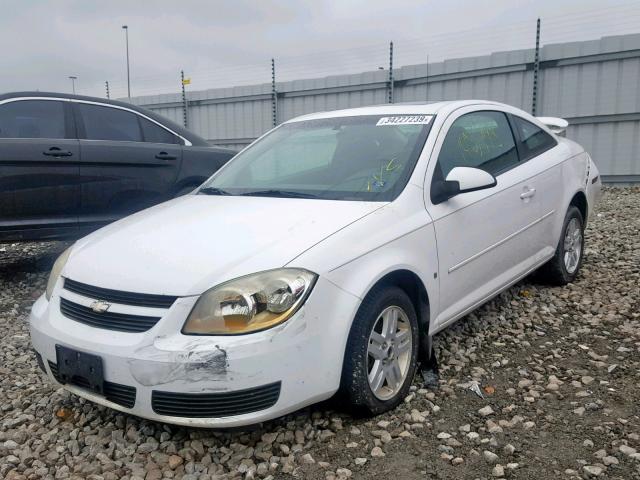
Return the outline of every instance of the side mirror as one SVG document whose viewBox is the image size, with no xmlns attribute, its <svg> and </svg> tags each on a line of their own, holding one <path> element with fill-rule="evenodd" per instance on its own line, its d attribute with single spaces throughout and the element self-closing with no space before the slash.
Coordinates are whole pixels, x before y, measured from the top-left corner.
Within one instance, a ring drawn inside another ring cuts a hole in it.
<svg viewBox="0 0 640 480">
<path fill-rule="evenodd" d="M 459 194 L 490 188 L 497 186 L 497 180 L 493 175 L 479 168 L 467 167 L 455 167 L 449 173 L 444 181 L 435 182 L 432 186 L 432 190 L 431 197 L 434 204 L 439 204 Z"/>
</svg>

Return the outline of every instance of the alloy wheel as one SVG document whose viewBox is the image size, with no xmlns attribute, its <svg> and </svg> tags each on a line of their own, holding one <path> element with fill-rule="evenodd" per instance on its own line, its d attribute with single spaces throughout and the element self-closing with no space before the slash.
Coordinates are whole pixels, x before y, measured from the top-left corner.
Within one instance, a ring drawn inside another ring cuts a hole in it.
<svg viewBox="0 0 640 480">
<path fill-rule="evenodd" d="M 569 274 L 573 274 L 578 267 L 582 250 L 583 238 L 583 233 L 579 222 L 577 218 L 572 218 L 567 225 L 564 240 L 564 263 L 566 270 Z"/>
<path fill-rule="evenodd" d="M 372 392 L 380 400 L 388 400 L 396 395 L 401 389 L 409 372 L 412 352 L 412 327 L 407 315 L 403 309 L 397 306 L 389 306 L 381 312 L 374 324 L 369 337 L 367 354 L 368 362 L 368 382 Z"/>
</svg>

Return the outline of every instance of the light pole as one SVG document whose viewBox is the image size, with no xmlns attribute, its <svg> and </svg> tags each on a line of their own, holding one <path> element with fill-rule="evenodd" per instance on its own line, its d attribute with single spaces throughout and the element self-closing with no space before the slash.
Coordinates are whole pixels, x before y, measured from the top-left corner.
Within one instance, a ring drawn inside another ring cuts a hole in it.
<svg viewBox="0 0 640 480">
<path fill-rule="evenodd" d="M 71 76 L 67 77 L 72 81 L 72 91 L 74 95 L 76 93 L 75 86 L 75 81 L 77 80 L 77 76 Z"/>
<path fill-rule="evenodd" d="M 127 82 L 128 96 L 129 100 L 131 99 L 130 80 L 130 75 L 129 54 L 128 29 L 128 25 L 123 25 L 121 28 L 125 30 L 126 44 L 126 50 L 127 72 Z"/>
</svg>

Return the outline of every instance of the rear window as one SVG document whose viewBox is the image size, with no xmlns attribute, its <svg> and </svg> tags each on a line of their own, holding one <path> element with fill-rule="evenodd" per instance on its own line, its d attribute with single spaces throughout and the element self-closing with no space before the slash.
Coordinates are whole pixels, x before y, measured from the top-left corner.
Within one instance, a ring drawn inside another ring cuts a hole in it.
<svg viewBox="0 0 640 480">
<path fill-rule="evenodd" d="M 178 137 L 159 125 L 142 117 L 138 116 L 143 133 L 145 142 L 155 143 L 176 144 L 180 143 Z"/>
<path fill-rule="evenodd" d="M 86 138 L 90 140 L 105 140 L 142 142 L 142 134 L 136 115 L 128 111 L 115 108 L 81 103 L 78 106 L 84 125 Z"/>
<path fill-rule="evenodd" d="M 523 151 L 523 159 L 527 159 L 537 155 L 553 147 L 557 144 L 556 140 L 550 135 L 539 127 L 530 122 L 523 119 L 521 117 L 513 116 L 515 125 L 521 140 L 521 148 Z"/>
</svg>

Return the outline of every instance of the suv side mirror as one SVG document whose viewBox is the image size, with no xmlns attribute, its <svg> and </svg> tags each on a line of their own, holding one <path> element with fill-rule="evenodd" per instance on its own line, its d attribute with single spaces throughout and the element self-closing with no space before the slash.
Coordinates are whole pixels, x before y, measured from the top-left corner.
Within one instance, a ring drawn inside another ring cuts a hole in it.
<svg viewBox="0 0 640 480">
<path fill-rule="evenodd" d="M 432 200 L 434 204 L 439 204 L 459 194 L 469 192 L 490 188 L 497 186 L 497 180 L 493 175 L 486 171 L 478 168 L 468 167 L 454 167 L 449 173 L 444 181 L 434 182 L 432 185 Z"/>
</svg>

